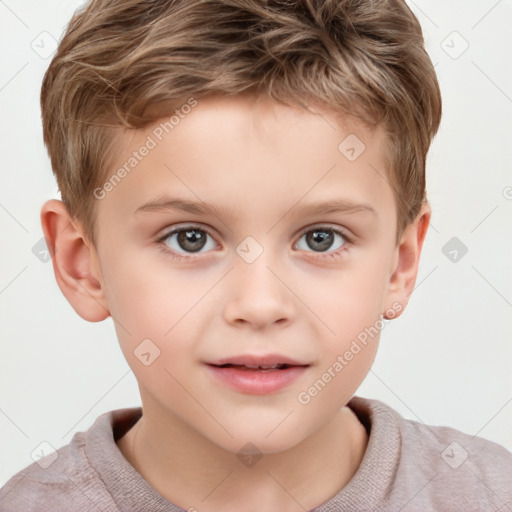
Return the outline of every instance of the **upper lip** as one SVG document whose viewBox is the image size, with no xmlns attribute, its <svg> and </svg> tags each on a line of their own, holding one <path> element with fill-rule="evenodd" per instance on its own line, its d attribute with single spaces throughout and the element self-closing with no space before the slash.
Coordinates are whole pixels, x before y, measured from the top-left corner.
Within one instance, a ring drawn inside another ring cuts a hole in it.
<svg viewBox="0 0 512 512">
<path fill-rule="evenodd" d="M 218 366 L 229 364 L 236 365 L 251 366 L 256 367 L 285 365 L 296 366 L 309 366 L 309 363 L 303 363 L 286 356 L 278 354 L 273 354 L 255 355 L 247 354 L 245 355 L 241 355 L 224 358 L 209 362 L 207 364 Z"/>
</svg>

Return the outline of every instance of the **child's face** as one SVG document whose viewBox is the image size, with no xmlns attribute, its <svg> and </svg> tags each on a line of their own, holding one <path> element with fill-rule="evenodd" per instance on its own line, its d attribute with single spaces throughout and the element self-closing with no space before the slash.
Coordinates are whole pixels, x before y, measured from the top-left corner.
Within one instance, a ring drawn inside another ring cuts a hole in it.
<svg viewBox="0 0 512 512">
<path fill-rule="evenodd" d="M 400 250 L 395 243 L 397 216 L 393 194 L 384 167 L 384 135 L 380 128 L 372 134 L 354 122 L 348 129 L 323 111 L 321 116 L 249 96 L 232 99 L 203 99 L 167 134 L 158 129 L 160 121 L 136 134 L 124 134 L 114 172 L 137 151 L 141 161 L 98 202 L 98 238 L 93 260 L 123 351 L 139 383 L 146 418 L 165 425 L 176 422 L 196 430 L 217 445 L 234 452 L 250 441 L 262 452 L 282 451 L 295 445 L 329 421 L 352 396 L 368 372 L 376 353 L 382 314 L 398 316 L 407 302 L 404 286 L 395 280 Z M 289 370 L 251 371 L 255 381 L 231 386 L 222 376 L 244 379 L 243 370 L 220 370 L 207 365 L 224 359 L 269 354 L 282 356 L 308 366 L 295 372 Z M 197 204 L 187 210 L 147 206 L 173 200 Z M 343 206 L 339 211 L 306 212 L 315 205 L 337 201 Z M 366 146 L 362 153 L 353 136 L 337 148 L 353 132 Z M 207 204 L 218 213 L 200 213 L 199 209 Z M 177 227 L 186 230 L 157 241 Z"/>
</svg>

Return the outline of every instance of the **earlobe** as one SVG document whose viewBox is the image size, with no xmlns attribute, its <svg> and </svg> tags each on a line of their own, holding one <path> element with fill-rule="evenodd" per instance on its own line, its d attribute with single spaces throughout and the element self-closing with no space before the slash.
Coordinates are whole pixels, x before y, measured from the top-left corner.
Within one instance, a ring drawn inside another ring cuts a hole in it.
<svg viewBox="0 0 512 512">
<path fill-rule="evenodd" d="M 429 224 L 431 215 L 431 209 L 428 203 L 425 202 L 415 220 L 405 228 L 400 241 L 394 261 L 394 270 L 391 274 L 388 290 L 388 298 L 387 296 L 388 309 L 394 309 L 396 313 L 392 318 L 396 318 L 402 314 L 408 302 L 415 285 L 418 271 L 421 252 Z M 395 305 L 400 304 L 400 309 Z M 386 319 L 386 313 L 383 314 Z"/>
<path fill-rule="evenodd" d="M 45 203 L 41 210 L 41 224 L 49 251 L 52 256 L 52 262 L 55 275 L 59 288 L 77 313 L 86 320 L 93 322 L 100 321 L 110 316 L 110 314 L 101 281 L 100 271 L 95 264 L 91 254 L 94 248 L 86 242 L 79 225 L 70 215 L 64 203 L 58 200 L 50 200 Z"/>
</svg>

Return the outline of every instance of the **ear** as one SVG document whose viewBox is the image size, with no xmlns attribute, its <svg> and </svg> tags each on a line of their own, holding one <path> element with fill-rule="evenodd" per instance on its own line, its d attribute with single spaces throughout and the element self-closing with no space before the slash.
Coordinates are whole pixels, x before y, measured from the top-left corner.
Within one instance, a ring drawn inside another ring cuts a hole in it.
<svg viewBox="0 0 512 512">
<path fill-rule="evenodd" d="M 100 321 L 110 316 L 110 313 L 104 293 L 97 255 L 93 245 L 84 235 L 80 225 L 70 215 L 64 203 L 58 200 L 48 200 L 41 209 L 41 224 L 49 251 L 52 256 L 53 269 L 59 288 L 76 312 L 84 319 L 93 322 Z"/>
<path fill-rule="evenodd" d="M 429 204 L 425 202 L 415 220 L 405 228 L 395 254 L 391 271 L 386 300 L 387 310 L 383 314 L 384 318 L 396 318 L 402 314 L 408 302 L 415 285 L 418 271 L 421 251 L 431 217 L 431 209 Z"/>
</svg>

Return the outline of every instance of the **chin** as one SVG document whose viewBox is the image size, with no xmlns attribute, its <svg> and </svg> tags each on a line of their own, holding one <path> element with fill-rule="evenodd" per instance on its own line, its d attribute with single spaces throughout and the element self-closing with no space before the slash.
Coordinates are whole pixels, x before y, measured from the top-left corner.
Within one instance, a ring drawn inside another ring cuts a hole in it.
<svg viewBox="0 0 512 512">
<path fill-rule="evenodd" d="M 227 428 L 234 438 L 228 438 L 222 435 L 222 439 L 209 439 L 224 450 L 232 452 L 238 456 L 244 454 L 266 455 L 282 453 L 293 448 L 302 442 L 308 434 L 307 432 L 299 432 L 297 428 L 293 428 L 289 425 L 277 426 L 279 422 L 275 423 L 270 429 L 267 425 L 259 426 L 255 421 L 250 428 L 240 428 L 244 426 L 239 424 L 238 428 Z"/>
</svg>

